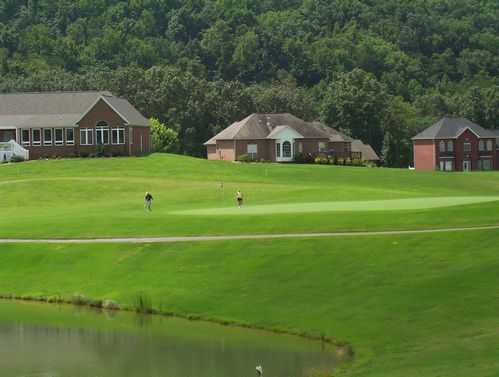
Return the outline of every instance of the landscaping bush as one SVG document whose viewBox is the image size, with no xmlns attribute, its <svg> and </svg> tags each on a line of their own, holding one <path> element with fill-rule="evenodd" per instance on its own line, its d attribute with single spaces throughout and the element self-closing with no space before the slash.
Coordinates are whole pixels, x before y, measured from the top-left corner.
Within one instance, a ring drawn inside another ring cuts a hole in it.
<svg viewBox="0 0 499 377">
<path fill-rule="evenodd" d="M 254 162 L 254 160 L 250 155 L 246 154 L 243 154 L 238 157 L 238 161 L 243 162 Z"/>
<path fill-rule="evenodd" d="M 328 158 L 327 157 L 317 156 L 314 161 L 317 164 L 330 164 L 330 162 Z"/>
<path fill-rule="evenodd" d="M 309 153 L 299 153 L 295 155 L 294 160 L 295 163 L 306 163 L 306 164 L 310 163 L 314 163 L 314 157 Z"/>
<path fill-rule="evenodd" d="M 362 160 L 360 159 L 352 159 L 351 161 L 351 165 L 354 166 L 364 166 L 364 164 Z"/>
</svg>

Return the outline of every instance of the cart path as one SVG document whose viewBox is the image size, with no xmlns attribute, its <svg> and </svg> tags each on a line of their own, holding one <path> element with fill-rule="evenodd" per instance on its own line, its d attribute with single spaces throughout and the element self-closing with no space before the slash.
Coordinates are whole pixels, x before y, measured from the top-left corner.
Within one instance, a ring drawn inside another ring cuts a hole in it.
<svg viewBox="0 0 499 377">
<path fill-rule="evenodd" d="M 403 235 L 444 233 L 470 231 L 491 230 L 499 230 L 499 225 L 490 225 L 486 226 L 464 227 L 411 230 L 370 231 L 307 233 L 262 234 L 207 236 L 181 236 L 159 237 L 141 237 L 119 238 L 61 239 L 0 239 L 0 244 L 35 244 L 39 243 L 50 244 L 84 244 L 127 243 L 134 244 L 157 243 L 169 243 L 192 242 L 244 240 L 266 240 L 270 239 L 315 238 L 346 237 Z"/>
</svg>

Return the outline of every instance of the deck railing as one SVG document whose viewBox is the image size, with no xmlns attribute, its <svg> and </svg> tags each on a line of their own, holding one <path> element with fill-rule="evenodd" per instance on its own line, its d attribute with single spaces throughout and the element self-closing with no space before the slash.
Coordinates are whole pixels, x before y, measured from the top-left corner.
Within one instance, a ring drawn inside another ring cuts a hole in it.
<svg viewBox="0 0 499 377">
<path fill-rule="evenodd" d="M 25 160 L 29 160 L 29 151 L 23 147 L 13 140 L 7 142 L 0 142 L 0 163 L 3 162 L 10 161 L 14 157 L 19 157 Z"/>
</svg>

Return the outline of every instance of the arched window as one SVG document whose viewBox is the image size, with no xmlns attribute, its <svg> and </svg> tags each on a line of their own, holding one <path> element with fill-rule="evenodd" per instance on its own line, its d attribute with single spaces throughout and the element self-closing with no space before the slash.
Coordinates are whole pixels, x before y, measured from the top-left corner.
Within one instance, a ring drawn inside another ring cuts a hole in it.
<svg viewBox="0 0 499 377">
<path fill-rule="evenodd" d="M 445 152 L 445 143 L 444 141 L 440 141 L 439 146 L 440 153 L 441 152 Z"/>
<path fill-rule="evenodd" d="M 453 152 L 454 150 L 454 145 L 453 141 L 448 141 L 447 144 L 447 151 L 449 152 Z"/>
<path fill-rule="evenodd" d="M 292 151 L 291 144 L 289 141 L 285 141 L 282 145 L 283 155 L 284 158 L 291 158 L 292 156 Z"/>
</svg>

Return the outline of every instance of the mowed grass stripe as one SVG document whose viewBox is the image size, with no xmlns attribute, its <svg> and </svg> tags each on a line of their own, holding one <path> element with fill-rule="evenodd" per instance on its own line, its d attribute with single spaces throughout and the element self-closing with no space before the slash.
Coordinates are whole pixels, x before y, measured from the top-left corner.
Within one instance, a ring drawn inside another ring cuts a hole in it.
<svg viewBox="0 0 499 377">
<path fill-rule="evenodd" d="M 245 205 L 240 208 L 218 208 L 198 209 L 172 212 L 172 214 L 187 215 L 201 215 L 205 216 L 214 215 L 256 215 L 267 214 L 317 212 L 380 211 L 427 209 L 481 203 L 499 201 L 499 196 L 465 196 L 463 197 L 436 197 L 382 200 L 358 201 L 338 201 L 282 204 L 252 205 Z"/>
</svg>

